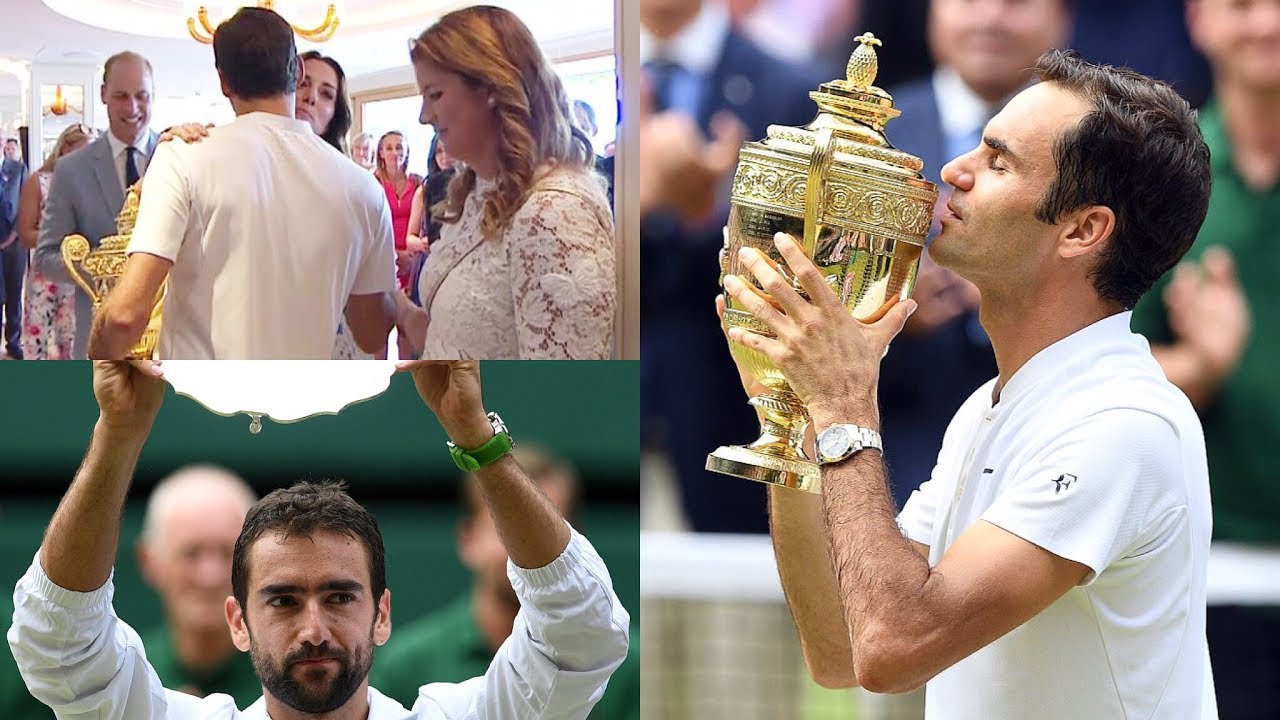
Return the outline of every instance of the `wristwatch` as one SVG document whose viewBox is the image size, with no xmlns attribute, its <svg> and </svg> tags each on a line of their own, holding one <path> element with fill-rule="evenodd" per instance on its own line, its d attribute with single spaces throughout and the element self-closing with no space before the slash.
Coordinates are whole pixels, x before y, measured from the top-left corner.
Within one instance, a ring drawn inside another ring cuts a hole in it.
<svg viewBox="0 0 1280 720">
<path fill-rule="evenodd" d="M 492 463 L 511 452 L 514 444 L 507 428 L 498 414 L 490 411 L 487 416 L 493 428 L 495 435 L 483 444 L 473 449 L 463 449 L 451 441 L 446 442 L 450 454 L 457 466 L 465 472 L 472 472 Z"/>
<path fill-rule="evenodd" d="M 819 466 L 842 461 L 862 450 L 870 448 L 883 451 L 881 435 L 874 430 L 853 424 L 834 424 L 823 430 L 817 437 L 817 448 L 819 459 Z"/>
</svg>

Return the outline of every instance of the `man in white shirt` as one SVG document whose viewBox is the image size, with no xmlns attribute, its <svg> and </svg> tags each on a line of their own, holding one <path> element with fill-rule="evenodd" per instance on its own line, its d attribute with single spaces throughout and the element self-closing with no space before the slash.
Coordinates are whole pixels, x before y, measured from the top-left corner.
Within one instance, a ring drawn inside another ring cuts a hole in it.
<svg viewBox="0 0 1280 720">
<path fill-rule="evenodd" d="M 1000 375 L 977 391 L 958 412 L 947 431 L 933 476 L 912 495 L 896 522 L 880 453 L 877 383 L 883 350 L 916 306 L 912 300 L 889 304 L 882 319 L 864 324 L 851 316 L 794 240 L 779 234 L 776 245 L 810 299 L 806 300 L 756 251 L 743 251 L 741 261 L 779 310 L 734 274 L 725 278 L 726 290 L 772 330 L 768 336 L 732 328 L 729 336 L 778 363 L 813 420 L 822 472 L 822 497 L 771 487 L 771 522 L 779 569 L 810 671 L 825 686 L 863 685 L 872 692 L 906 692 L 927 682 L 926 717 L 970 720 L 1143 717 L 1153 720 L 1217 718 L 1205 636 L 1206 572 L 1211 524 L 1203 434 L 1191 404 L 1165 378 L 1144 340 L 1128 331 L 1132 305 L 1190 247 L 1206 214 L 1210 184 L 1208 154 L 1193 112 L 1171 87 L 1134 73 L 1086 63 L 1067 53 L 1051 50 L 1036 65 L 1042 82 L 1019 93 L 987 125 L 979 146 L 943 167 L 942 179 L 955 188 L 932 248 L 936 261 L 979 286 L 981 322 L 991 339 Z"/>
<path fill-rule="evenodd" d="M 232 596 L 225 601 L 227 622 L 237 649 L 250 654 L 265 695 L 242 712 L 227 694 L 198 698 L 164 688 L 148 663 L 137 633 L 113 613 L 111 575 L 130 478 L 164 395 L 164 382 L 140 365 L 116 362 L 94 364 L 94 388 L 101 412 L 82 466 L 50 524 L 37 557 L 15 591 L 15 613 L 7 638 L 30 691 L 62 716 L 147 720 L 300 720 L 311 717 L 339 720 L 583 719 L 603 693 L 609 676 L 627 655 L 629 618 L 612 589 L 609 573 L 591 544 L 573 530 L 512 457 L 510 437 L 497 415 L 483 411 L 478 363 L 421 362 L 412 369 L 419 394 L 446 429 L 456 463 L 472 469 L 509 555 L 508 573 L 522 606 L 510 638 L 500 649 L 484 675 L 461 683 L 423 685 L 411 711 L 367 685 L 375 646 L 384 644 L 392 632 L 382 539 L 375 520 L 337 485 L 305 483 L 271 493 L 250 510 L 235 546 L 232 563 Z"/>
<path fill-rule="evenodd" d="M 375 180 L 319 138 L 305 122 L 294 119 L 296 84 L 305 67 L 297 56 L 292 30 L 278 14 L 246 7 L 218 27 L 213 43 L 217 71 L 238 118 L 197 144 L 162 143 L 151 162 L 123 276 L 95 320 L 88 353 L 95 358 L 122 359 L 145 330 L 154 296 L 168 278 L 158 353 L 164 359 L 329 359 L 344 307 L 356 344 L 370 353 L 382 348 L 395 319 L 394 245 L 389 207 Z"/>
</svg>

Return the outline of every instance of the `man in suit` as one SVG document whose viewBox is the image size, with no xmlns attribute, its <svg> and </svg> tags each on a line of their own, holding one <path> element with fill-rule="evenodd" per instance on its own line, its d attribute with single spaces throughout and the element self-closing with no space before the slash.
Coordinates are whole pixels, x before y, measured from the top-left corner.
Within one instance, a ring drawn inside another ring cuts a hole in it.
<svg viewBox="0 0 1280 720">
<path fill-rule="evenodd" d="M 109 131 L 91 145 L 61 158 L 57 163 L 46 200 L 35 257 L 41 272 L 55 281 L 70 281 L 61 256 L 61 246 L 65 237 L 72 234 L 84 235 L 95 248 L 102 237 L 117 234 L 116 218 L 123 207 L 126 189 L 140 179 L 145 172 L 158 137 L 149 127 L 153 86 L 151 65 L 144 57 L 132 52 L 121 52 L 107 59 L 100 98 L 107 108 Z M 76 336 L 72 351 L 76 359 L 85 359 L 92 315 L 91 301 L 83 291 L 76 289 Z"/>
<path fill-rule="evenodd" d="M 18 242 L 16 225 L 20 194 L 27 175 L 26 168 L 22 161 L 17 139 L 9 138 L 4 141 L 3 159 L 0 163 L 0 305 L 3 311 L 0 320 L 3 324 L 5 345 L 9 359 L 22 359 L 20 338 L 22 325 L 22 307 L 21 302 L 23 279 L 26 267 L 27 254 L 24 247 Z"/>
<path fill-rule="evenodd" d="M 742 401 L 741 388 L 714 315 L 707 312 L 718 292 L 718 262 L 738 148 L 745 138 L 763 138 L 769 124 L 806 125 L 817 111 L 807 94 L 825 80 L 815 70 L 790 65 L 770 57 L 731 27 L 727 11 L 720 3 L 701 0 L 643 0 L 640 5 L 642 61 L 647 71 L 653 113 L 642 119 L 641 142 L 641 256 L 643 324 L 642 347 L 643 418 L 649 442 L 661 438 L 680 484 L 684 509 L 694 530 L 718 532 L 766 532 L 767 526 L 763 488 L 746 481 L 704 471 L 706 454 L 720 445 L 749 442 L 759 433 L 753 410 Z"/>
</svg>

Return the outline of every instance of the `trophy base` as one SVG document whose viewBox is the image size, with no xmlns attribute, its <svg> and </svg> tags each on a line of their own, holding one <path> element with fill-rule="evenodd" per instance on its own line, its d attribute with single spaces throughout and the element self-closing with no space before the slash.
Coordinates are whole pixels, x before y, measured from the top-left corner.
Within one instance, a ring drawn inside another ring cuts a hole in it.
<svg viewBox="0 0 1280 720">
<path fill-rule="evenodd" d="M 707 456 L 706 469 L 711 471 L 765 483 L 778 485 L 821 495 L 821 477 L 818 465 L 810 460 L 785 458 L 759 452 L 743 446 L 723 446 Z"/>
</svg>

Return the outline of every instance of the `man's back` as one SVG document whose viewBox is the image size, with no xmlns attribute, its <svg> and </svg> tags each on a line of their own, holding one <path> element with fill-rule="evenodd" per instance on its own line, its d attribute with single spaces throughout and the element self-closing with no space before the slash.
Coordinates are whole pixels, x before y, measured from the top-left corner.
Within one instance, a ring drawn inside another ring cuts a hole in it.
<svg viewBox="0 0 1280 720">
<path fill-rule="evenodd" d="M 145 252 L 172 260 L 158 354 L 165 359 L 329 359 L 339 318 L 349 296 L 394 290 L 394 249 L 389 209 L 374 179 L 315 135 L 305 123 L 266 113 L 251 113 L 211 132 L 209 138 L 193 145 L 169 143 L 159 149 L 151 165 L 130 252 Z"/>
</svg>

